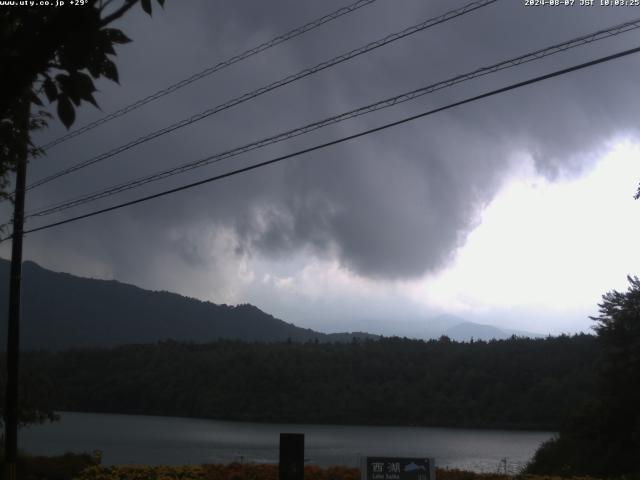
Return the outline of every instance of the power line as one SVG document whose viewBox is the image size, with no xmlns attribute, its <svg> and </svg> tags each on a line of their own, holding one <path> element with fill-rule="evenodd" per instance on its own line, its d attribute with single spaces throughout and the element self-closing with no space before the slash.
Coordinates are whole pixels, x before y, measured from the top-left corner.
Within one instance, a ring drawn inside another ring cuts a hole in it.
<svg viewBox="0 0 640 480">
<path fill-rule="evenodd" d="M 67 219 L 24 231 L 25 234 L 40 231 L 112 211 L 192 188 L 282 161 L 291 158 L 322 149 L 374 133 L 459 106 L 483 99 L 572 72 L 640 52 L 640 46 L 630 49 L 550 73 L 494 90 L 453 103 L 374 128 L 318 145 L 235 170 L 154 194 L 136 199 Z M 1 240 L 6 240 L 12 237 L 7 237 Z"/>
<path fill-rule="evenodd" d="M 168 169 L 101 190 L 46 207 L 40 210 L 27 214 L 26 218 L 40 217 L 56 213 L 128 190 L 200 167 L 214 163 L 260 148 L 298 136 L 333 124 L 396 105 L 445 88 L 482 76 L 533 61 L 561 52 L 639 28 L 640 28 L 640 18 L 604 29 L 551 46 L 466 73 L 405 93 L 392 97 L 288 131 L 201 159 Z"/>
<path fill-rule="evenodd" d="M 372 3 L 378 0 L 359 0 L 351 4 L 343 7 L 319 18 L 230 58 L 205 69 L 133 103 L 84 126 L 68 133 L 40 147 L 41 149 L 46 150 L 84 133 L 112 120 L 120 117 L 149 103 L 176 91 L 207 76 L 264 51 L 294 38 Z"/>
<path fill-rule="evenodd" d="M 136 146 L 176 130 L 192 124 L 219 112 L 228 109 L 293 82 L 393 42 L 431 27 L 448 21 L 496 2 L 500 0 L 478 0 L 464 6 L 387 36 L 358 48 L 311 67 L 228 101 L 190 117 L 141 137 L 126 144 L 57 172 L 34 182 L 27 186 L 27 190 L 35 188 L 63 176 L 116 155 Z"/>
</svg>

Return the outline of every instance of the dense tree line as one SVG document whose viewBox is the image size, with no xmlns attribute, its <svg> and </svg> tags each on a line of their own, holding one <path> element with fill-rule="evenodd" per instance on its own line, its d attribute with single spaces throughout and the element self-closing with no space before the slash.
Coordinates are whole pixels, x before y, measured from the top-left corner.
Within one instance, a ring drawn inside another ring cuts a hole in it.
<svg viewBox="0 0 640 480">
<path fill-rule="evenodd" d="M 415 425 L 550 429 L 557 429 L 575 405 L 592 396 L 594 388 L 594 361 L 598 354 L 595 337 L 587 335 L 539 339 L 514 338 L 500 341 L 459 343 L 445 337 L 431 342 L 387 337 L 377 341 L 354 341 L 350 344 L 297 343 L 289 342 L 271 344 L 222 341 L 205 344 L 194 344 L 169 341 L 153 345 L 135 345 L 106 349 L 77 349 L 60 352 L 33 352 L 25 355 L 22 364 L 26 375 L 35 375 L 52 380 L 54 387 L 47 399 L 54 410 L 186 416 L 255 421 Z"/>
<path fill-rule="evenodd" d="M 601 353 L 597 363 L 596 393 L 574 411 L 561 430 L 559 436 L 544 444 L 537 452 L 528 469 L 530 473 L 556 474 L 565 476 L 578 475 L 589 475 L 608 478 L 615 477 L 640 478 L 640 278 L 629 277 L 630 286 L 627 292 L 612 291 L 604 295 L 599 307 L 599 315 L 594 317 L 598 348 Z"/>
</svg>

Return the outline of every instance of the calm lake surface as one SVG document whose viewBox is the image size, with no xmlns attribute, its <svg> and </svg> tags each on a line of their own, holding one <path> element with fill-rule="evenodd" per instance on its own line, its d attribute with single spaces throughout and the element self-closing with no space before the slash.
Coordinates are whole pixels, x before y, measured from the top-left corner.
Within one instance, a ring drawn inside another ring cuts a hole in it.
<svg viewBox="0 0 640 480">
<path fill-rule="evenodd" d="M 504 471 L 504 458 L 509 472 L 515 472 L 530 459 L 538 446 L 552 436 L 551 432 L 480 430 L 416 427 L 395 427 L 246 423 L 184 418 L 62 412 L 60 422 L 21 429 L 19 436 L 20 448 L 34 454 L 50 455 L 68 452 L 90 452 L 97 449 L 103 451 L 103 464 L 183 464 L 226 463 L 234 461 L 257 463 L 277 463 L 279 433 L 304 433 L 306 462 L 325 466 L 337 464 L 358 466 L 360 456 L 418 456 L 435 457 L 437 467 L 461 468 L 478 471 Z"/>
</svg>

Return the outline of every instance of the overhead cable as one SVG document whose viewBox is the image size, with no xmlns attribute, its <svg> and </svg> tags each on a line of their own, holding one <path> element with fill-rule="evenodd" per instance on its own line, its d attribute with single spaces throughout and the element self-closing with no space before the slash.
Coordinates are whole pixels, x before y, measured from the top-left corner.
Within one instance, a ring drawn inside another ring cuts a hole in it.
<svg viewBox="0 0 640 480">
<path fill-rule="evenodd" d="M 176 175 L 279 142 L 340 122 L 409 101 L 430 93 L 476 78 L 547 57 L 554 54 L 640 28 L 640 18 L 607 28 L 491 65 L 479 68 L 421 88 L 395 96 L 315 122 L 265 138 L 195 161 L 190 162 L 97 191 L 55 204 L 27 214 L 25 218 L 40 217 L 56 213 L 103 198 L 108 197 L 156 181 Z"/>
<path fill-rule="evenodd" d="M 378 0 L 359 0 L 351 4 L 343 7 L 263 43 L 205 69 L 133 103 L 88 124 L 59 137 L 41 146 L 42 150 L 47 150 L 70 139 L 80 135 L 114 119 L 118 118 L 149 103 L 165 96 L 225 68 L 294 38 L 347 14 L 355 11 Z"/>
<path fill-rule="evenodd" d="M 524 81 L 516 83 L 437 108 L 377 127 L 285 155 L 251 165 L 174 188 L 91 212 L 23 231 L 26 234 L 31 233 L 70 223 L 158 198 L 253 170 L 285 160 L 342 143 L 412 121 L 424 117 L 483 99 L 566 74 L 617 59 L 640 52 L 640 46 L 570 67 L 559 70 Z M 1 240 L 6 240 L 12 237 L 7 237 Z"/>
<path fill-rule="evenodd" d="M 27 186 L 27 190 L 35 188 L 58 178 L 117 155 L 134 147 L 204 119 L 222 111 L 233 107 L 271 91 L 343 62 L 434 26 L 443 23 L 499 1 L 500 0 L 477 0 L 459 8 L 430 19 L 343 54 L 267 85 L 247 93 L 195 115 L 136 139 L 102 154 L 76 164 L 52 174 L 34 182 Z"/>
</svg>

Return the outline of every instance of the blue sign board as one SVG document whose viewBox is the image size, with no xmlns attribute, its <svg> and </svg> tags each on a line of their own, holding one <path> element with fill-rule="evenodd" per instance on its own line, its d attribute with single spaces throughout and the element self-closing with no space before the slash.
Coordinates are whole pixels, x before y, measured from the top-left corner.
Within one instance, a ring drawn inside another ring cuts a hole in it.
<svg viewBox="0 0 640 480">
<path fill-rule="evenodd" d="M 435 480 L 435 467 L 433 459 L 429 458 L 388 457 L 365 457 L 363 464 L 363 480 Z"/>
</svg>

